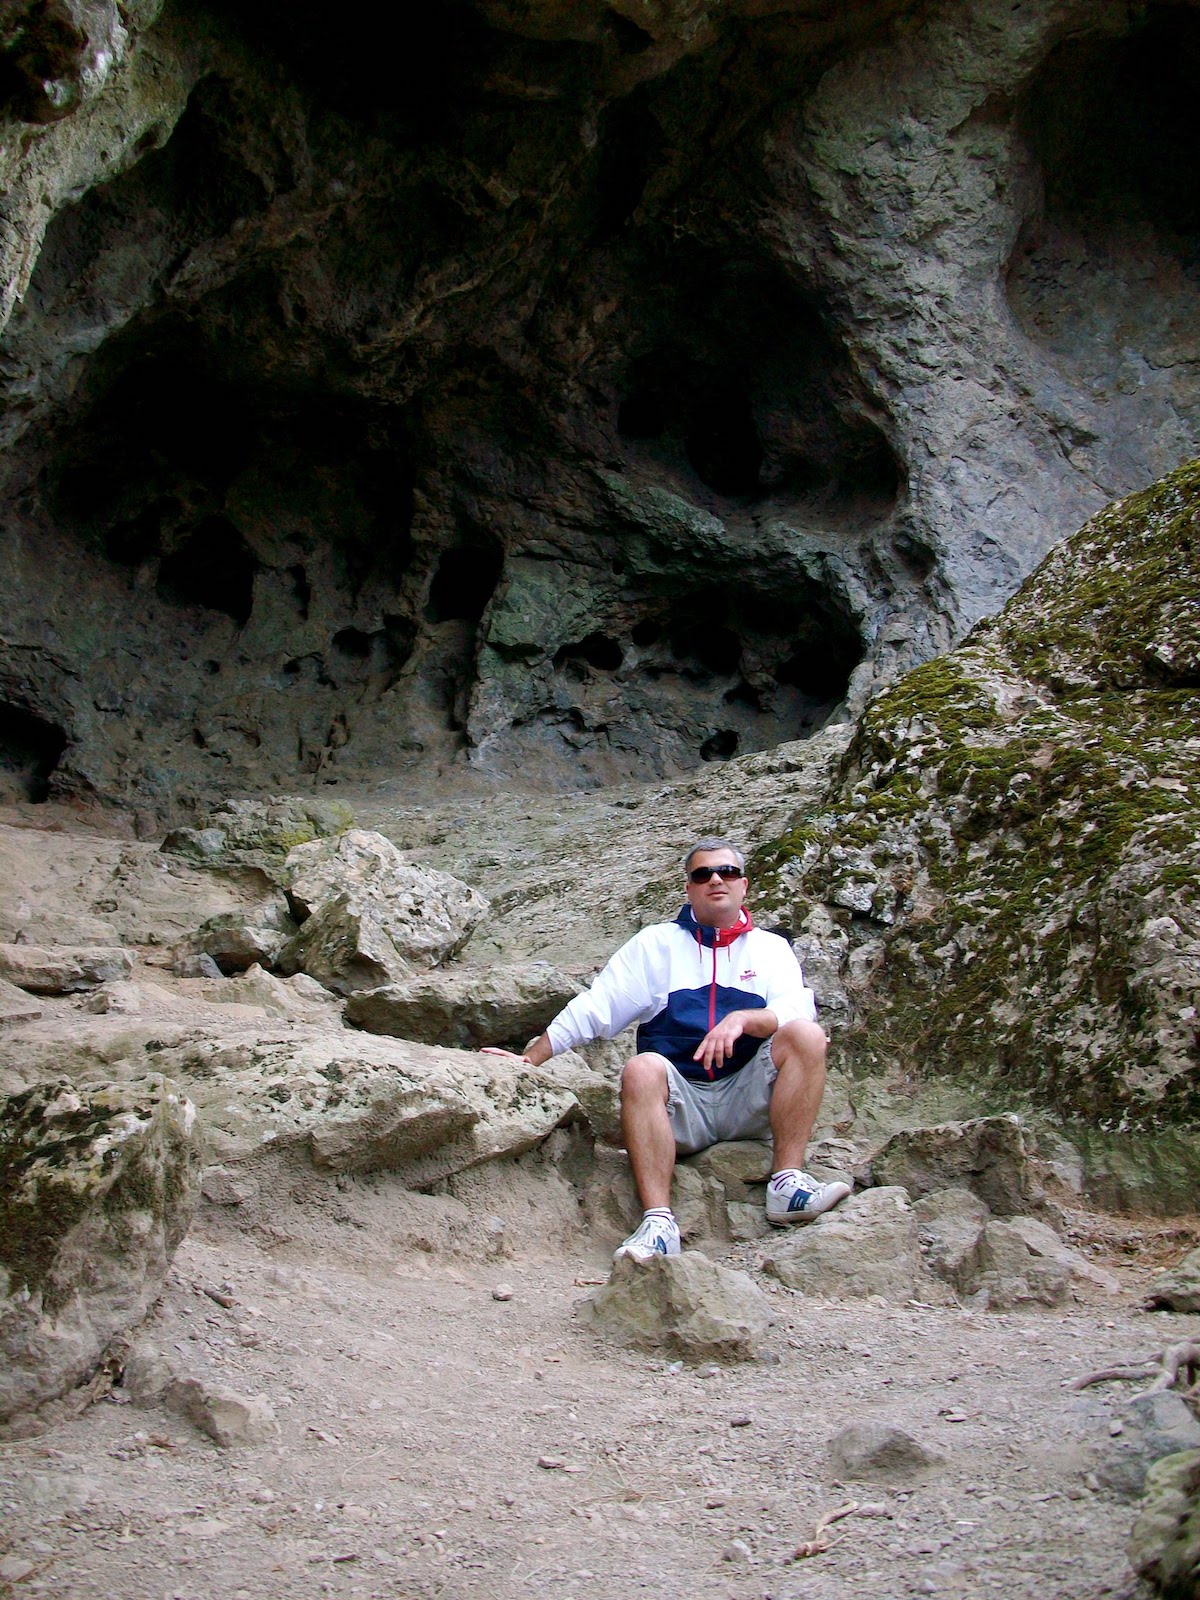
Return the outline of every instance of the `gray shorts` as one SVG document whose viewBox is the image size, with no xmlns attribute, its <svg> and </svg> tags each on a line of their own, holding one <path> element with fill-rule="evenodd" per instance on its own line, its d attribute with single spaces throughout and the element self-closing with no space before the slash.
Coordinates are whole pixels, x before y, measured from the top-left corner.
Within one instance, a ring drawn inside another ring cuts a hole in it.
<svg viewBox="0 0 1200 1600">
<path fill-rule="evenodd" d="M 766 1039 L 745 1067 L 730 1077 L 709 1081 L 687 1079 L 669 1062 L 665 1061 L 668 1078 L 668 1110 L 678 1155 L 693 1154 L 723 1140 L 770 1138 L 769 1105 L 777 1070 L 771 1054 L 771 1040 Z"/>
</svg>

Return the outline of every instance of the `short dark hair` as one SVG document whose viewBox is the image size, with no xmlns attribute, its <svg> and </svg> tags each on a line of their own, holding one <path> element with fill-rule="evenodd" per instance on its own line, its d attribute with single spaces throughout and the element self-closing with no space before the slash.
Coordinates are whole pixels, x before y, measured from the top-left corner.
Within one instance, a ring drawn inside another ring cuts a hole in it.
<svg viewBox="0 0 1200 1600">
<path fill-rule="evenodd" d="M 691 846 L 684 859 L 683 865 L 685 872 L 689 871 L 695 855 L 699 853 L 706 853 L 724 850 L 730 852 L 735 858 L 739 869 L 744 872 L 745 866 L 745 856 L 731 841 L 722 837 L 708 837 L 699 840 Z"/>
</svg>

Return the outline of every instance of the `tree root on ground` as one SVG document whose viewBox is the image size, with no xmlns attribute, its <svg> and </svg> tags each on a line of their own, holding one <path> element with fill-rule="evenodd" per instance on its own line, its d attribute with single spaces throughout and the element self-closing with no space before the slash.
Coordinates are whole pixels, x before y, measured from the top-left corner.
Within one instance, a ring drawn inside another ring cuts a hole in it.
<svg viewBox="0 0 1200 1600">
<path fill-rule="evenodd" d="M 798 1560 L 824 1552 L 837 1542 L 840 1535 L 832 1538 L 828 1531 L 831 1524 L 854 1513 L 858 1508 L 858 1502 L 852 1502 L 823 1514 L 817 1524 L 812 1538 L 799 1544 L 793 1554 L 793 1559 Z"/>
<path fill-rule="evenodd" d="M 1200 1341 L 1186 1340 L 1170 1346 L 1135 1363 L 1112 1366 L 1095 1371 L 1070 1382 L 1068 1386 L 1072 1391 L 1079 1391 L 1104 1381 L 1152 1379 L 1151 1383 L 1132 1398 L 1172 1389 L 1178 1389 L 1185 1399 L 1194 1401 L 1200 1397 Z"/>
</svg>

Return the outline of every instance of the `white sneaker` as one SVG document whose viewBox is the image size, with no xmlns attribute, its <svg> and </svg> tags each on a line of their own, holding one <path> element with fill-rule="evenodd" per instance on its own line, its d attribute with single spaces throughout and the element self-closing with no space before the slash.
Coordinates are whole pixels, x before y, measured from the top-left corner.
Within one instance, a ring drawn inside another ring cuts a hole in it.
<svg viewBox="0 0 1200 1600">
<path fill-rule="evenodd" d="M 807 1222 L 828 1211 L 851 1193 L 851 1186 L 843 1181 L 821 1182 L 805 1172 L 797 1169 L 784 1169 L 771 1175 L 766 1192 L 766 1220 L 777 1227 Z"/>
<path fill-rule="evenodd" d="M 656 1213 L 646 1216 L 636 1230 L 614 1251 L 614 1261 L 626 1257 L 644 1261 L 650 1259 L 656 1255 L 677 1256 L 681 1253 L 681 1239 L 679 1227 L 673 1216 L 664 1216 Z"/>
</svg>

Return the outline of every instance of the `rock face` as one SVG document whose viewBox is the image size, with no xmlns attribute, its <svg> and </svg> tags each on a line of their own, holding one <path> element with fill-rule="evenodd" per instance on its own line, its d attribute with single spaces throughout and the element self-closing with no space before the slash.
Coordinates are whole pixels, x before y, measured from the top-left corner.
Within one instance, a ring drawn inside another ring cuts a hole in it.
<svg viewBox="0 0 1200 1600">
<path fill-rule="evenodd" d="M 19 796 L 94 794 L 164 814 L 182 797 L 458 764 L 570 786 L 673 772 L 812 731 L 845 699 L 944 647 L 1001 602 L 1054 542 L 1104 502 L 1175 466 L 1197 442 L 1192 114 L 1198 15 L 1183 4 L 1129 12 L 1083 0 L 975 0 L 625 5 L 520 6 L 501 0 L 438 9 L 416 51 L 399 10 L 363 40 L 316 3 L 11 2 L 0 25 L 0 319 L 2 334 L 0 745 L 4 791 Z"/>
<path fill-rule="evenodd" d="M 769 904 L 794 925 L 837 926 L 843 941 L 840 976 L 849 1024 L 840 1041 L 852 1069 L 955 1075 L 968 1062 L 972 1084 L 1005 1105 L 1019 1092 L 1076 1119 L 1086 1166 L 1103 1174 L 1107 1201 L 1135 1198 L 1154 1210 L 1184 1204 L 1200 1178 L 1197 1089 L 1200 926 L 1200 866 L 1193 846 L 1200 818 L 1195 780 L 1200 692 L 1200 644 L 1194 596 L 1200 580 L 1200 463 L 1105 511 L 1056 551 L 997 619 L 980 626 L 960 650 L 913 673 L 866 711 L 818 821 L 777 840 L 752 862 Z M 1141 1146 L 1141 1172 L 1122 1170 L 1130 1135 L 1105 1135 L 1117 1126 L 1155 1131 Z"/>
<path fill-rule="evenodd" d="M 111 1339 L 140 1321 L 161 1288 L 170 1260 L 188 1225 L 198 1192 L 202 1147 L 194 1108 L 169 1081 L 157 1076 L 132 1083 L 73 1086 L 66 1078 L 46 1082 L 0 1103 L 0 1421 L 62 1393 L 88 1375 Z"/>
</svg>

